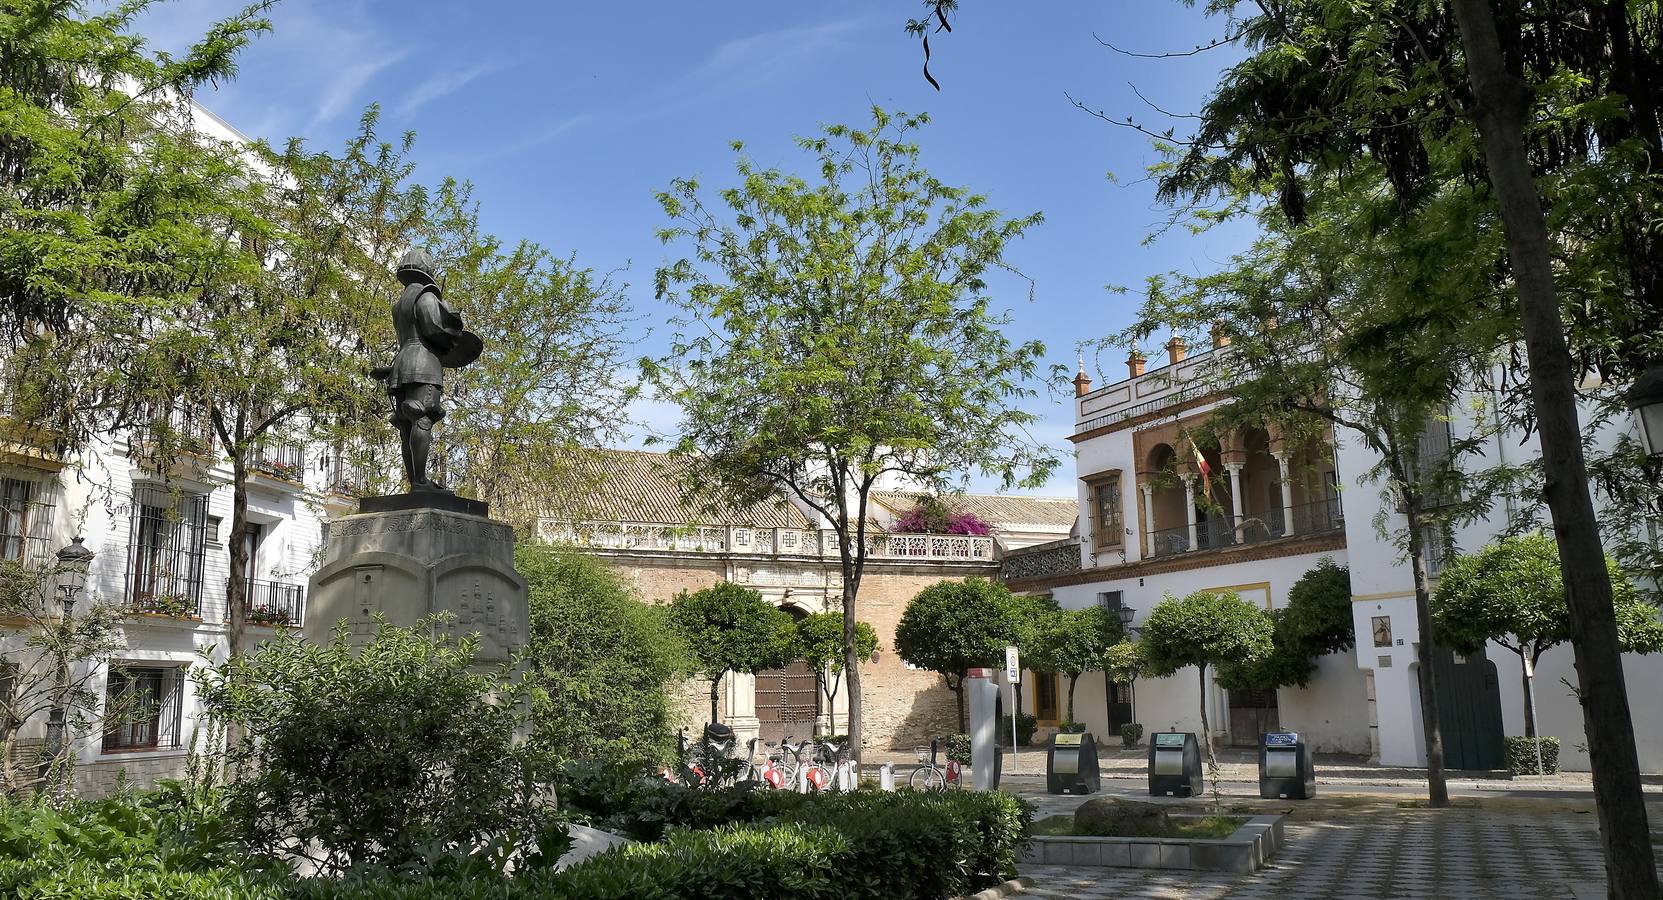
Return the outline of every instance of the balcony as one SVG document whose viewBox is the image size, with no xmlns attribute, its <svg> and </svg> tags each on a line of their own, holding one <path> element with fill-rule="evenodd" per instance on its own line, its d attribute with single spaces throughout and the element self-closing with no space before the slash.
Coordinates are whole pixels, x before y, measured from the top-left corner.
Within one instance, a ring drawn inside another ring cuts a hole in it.
<svg viewBox="0 0 1663 900">
<path fill-rule="evenodd" d="M 1040 578 L 1070 574 L 1081 570 L 1081 545 L 1074 537 L 1060 540 L 1044 543 L 1009 551 L 1002 557 L 1000 579 L 1006 581 Z"/>
<path fill-rule="evenodd" d="M 299 628 L 303 623 L 305 589 L 303 585 L 268 580 L 245 579 L 245 604 L 248 624 L 270 627 L 284 627 Z"/>
<path fill-rule="evenodd" d="M 325 488 L 328 493 L 348 497 L 360 497 L 369 491 L 369 478 L 367 469 L 343 456 L 337 455 L 329 458 L 325 464 Z"/>
<path fill-rule="evenodd" d="M 1279 507 L 1270 508 L 1263 517 L 1243 517 L 1239 522 L 1230 514 L 1215 515 L 1196 523 L 1193 547 L 1188 525 L 1157 530 L 1150 533 L 1150 556 L 1155 558 L 1257 543 L 1291 537 L 1299 537 L 1343 531 L 1344 517 L 1339 498 L 1335 497 L 1292 507 L 1294 528 L 1291 533 L 1287 530 L 1285 511 Z"/>
<path fill-rule="evenodd" d="M 636 523 L 598 522 L 572 524 L 545 517 L 539 522 L 538 533 L 542 540 L 596 549 L 615 550 L 751 554 L 771 556 L 837 557 L 836 539 L 828 532 L 789 528 L 765 529 L 711 526 L 671 526 Z M 924 534 L 880 534 L 869 535 L 867 544 L 869 559 L 991 563 L 995 560 L 993 538 L 985 536 Z"/>
<path fill-rule="evenodd" d="M 135 613 L 154 616 L 200 620 L 202 585 L 200 575 L 195 577 L 155 571 L 140 571 L 131 574 L 126 598 L 128 607 Z"/>
<path fill-rule="evenodd" d="M 249 460 L 249 467 L 255 472 L 279 480 L 295 484 L 303 483 L 304 464 L 302 448 L 298 445 L 269 441 L 263 441 L 255 446 Z"/>
</svg>

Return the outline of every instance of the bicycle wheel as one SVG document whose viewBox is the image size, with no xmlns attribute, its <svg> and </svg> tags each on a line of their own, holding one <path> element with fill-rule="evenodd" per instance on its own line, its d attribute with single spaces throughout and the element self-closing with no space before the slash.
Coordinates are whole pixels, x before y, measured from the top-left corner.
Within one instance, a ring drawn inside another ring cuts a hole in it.
<svg viewBox="0 0 1663 900">
<path fill-rule="evenodd" d="M 917 767 L 908 777 L 907 785 L 914 790 L 945 790 L 945 776 L 941 768 L 931 765 Z"/>
<path fill-rule="evenodd" d="M 827 789 L 831 786 L 832 778 L 831 773 L 825 768 L 817 763 L 808 766 L 803 777 L 807 793 L 818 793 Z"/>
</svg>

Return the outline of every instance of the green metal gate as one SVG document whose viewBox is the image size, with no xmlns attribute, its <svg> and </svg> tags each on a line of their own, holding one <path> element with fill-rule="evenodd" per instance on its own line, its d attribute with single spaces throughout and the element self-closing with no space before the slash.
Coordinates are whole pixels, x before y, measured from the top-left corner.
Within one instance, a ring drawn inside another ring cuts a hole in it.
<svg viewBox="0 0 1663 900">
<path fill-rule="evenodd" d="M 1433 654 L 1438 676 L 1437 698 L 1447 769 L 1490 770 L 1505 768 L 1502 714 L 1496 666 L 1482 652 L 1460 659 L 1448 648 L 1437 648 Z"/>
</svg>

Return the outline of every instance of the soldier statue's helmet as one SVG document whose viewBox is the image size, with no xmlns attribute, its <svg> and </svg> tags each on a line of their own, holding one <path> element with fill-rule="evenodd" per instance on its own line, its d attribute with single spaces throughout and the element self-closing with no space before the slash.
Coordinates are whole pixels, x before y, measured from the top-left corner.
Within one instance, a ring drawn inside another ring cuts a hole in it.
<svg viewBox="0 0 1663 900">
<path fill-rule="evenodd" d="M 401 257 L 396 270 L 396 278 L 406 286 L 417 283 L 426 284 L 434 284 L 434 263 L 429 253 L 422 247 L 413 247 Z"/>
</svg>

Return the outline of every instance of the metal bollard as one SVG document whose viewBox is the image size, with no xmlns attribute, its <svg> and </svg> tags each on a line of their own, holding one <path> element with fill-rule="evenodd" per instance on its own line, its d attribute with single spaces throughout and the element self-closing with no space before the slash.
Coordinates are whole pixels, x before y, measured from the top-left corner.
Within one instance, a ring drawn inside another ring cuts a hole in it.
<svg viewBox="0 0 1663 900">
<path fill-rule="evenodd" d="M 884 791 L 895 791 L 895 781 L 892 763 L 886 762 L 881 766 L 880 773 L 880 788 Z"/>
</svg>

